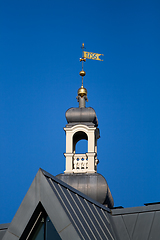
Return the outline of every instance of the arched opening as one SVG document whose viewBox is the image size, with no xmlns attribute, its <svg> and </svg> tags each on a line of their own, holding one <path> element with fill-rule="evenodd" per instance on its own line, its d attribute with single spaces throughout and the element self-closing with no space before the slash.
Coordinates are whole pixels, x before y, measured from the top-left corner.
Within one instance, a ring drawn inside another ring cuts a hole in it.
<svg viewBox="0 0 160 240">
<path fill-rule="evenodd" d="M 75 153 L 80 154 L 88 152 L 88 141 L 83 139 L 81 140 L 79 140 L 76 145 L 75 149 Z"/>
<path fill-rule="evenodd" d="M 85 132 L 79 131 L 80 132 L 76 132 L 73 137 L 73 147 L 74 153 L 84 153 L 88 152 L 88 137 L 86 133 Z"/>
</svg>

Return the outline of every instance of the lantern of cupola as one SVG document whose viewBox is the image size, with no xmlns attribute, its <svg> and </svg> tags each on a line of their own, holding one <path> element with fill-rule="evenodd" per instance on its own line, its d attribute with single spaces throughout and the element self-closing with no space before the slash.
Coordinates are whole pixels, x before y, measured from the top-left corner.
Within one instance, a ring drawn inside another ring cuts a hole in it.
<svg viewBox="0 0 160 240">
<path fill-rule="evenodd" d="M 65 173 L 83 173 L 81 172 L 89 173 L 93 173 L 97 171 L 97 166 L 98 162 L 97 155 L 97 141 L 100 136 L 99 132 L 97 116 L 93 108 L 89 107 L 85 107 L 85 102 L 87 99 L 87 95 L 82 95 L 84 96 L 79 95 L 82 93 L 79 93 L 77 98 L 79 102 L 79 107 L 77 108 L 71 108 L 66 111 L 66 118 L 68 123 L 64 129 L 66 133 L 66 153 L 64 154 L 66 158 L 66 166 Z M 88 144 L 88 151 L 81 154 L 76 153 L 76 144 L 83 139 L 87 140 Z M 79 89 L 78 92 L 80 92 Z"/>
</svg>

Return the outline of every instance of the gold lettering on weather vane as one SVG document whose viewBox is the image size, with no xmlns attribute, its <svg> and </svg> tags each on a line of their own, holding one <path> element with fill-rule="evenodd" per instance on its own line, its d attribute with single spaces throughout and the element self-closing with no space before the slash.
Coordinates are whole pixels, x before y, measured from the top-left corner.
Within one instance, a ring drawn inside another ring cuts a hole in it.
<svg viewBox="0 0 160 240">
<path fill-rule="evenodd" d="M 90 52 L 83 51 L 84 55 L 84 58 L 89 59 L 103 61 L 103 59 L 98 58 L 102 55 L 103 56 L 105 55 L 101 54 Z"/>
</svg>

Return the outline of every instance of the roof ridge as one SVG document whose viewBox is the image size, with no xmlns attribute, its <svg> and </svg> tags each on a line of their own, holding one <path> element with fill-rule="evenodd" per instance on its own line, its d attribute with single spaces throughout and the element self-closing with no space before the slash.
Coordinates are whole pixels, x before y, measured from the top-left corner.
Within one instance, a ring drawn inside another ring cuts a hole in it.
<svg viewBox="0 0 160 240">
<path fill-rule="evenodd" d="M 124 208 L 116 209 L 112 209 L 112 215 L 115 216 L 120 215 L 135 214 L 146 212 L 160 211 L 160 204 L 154 204 L 156 205 L 140 206 L 134 207 Z"/>
</svg>

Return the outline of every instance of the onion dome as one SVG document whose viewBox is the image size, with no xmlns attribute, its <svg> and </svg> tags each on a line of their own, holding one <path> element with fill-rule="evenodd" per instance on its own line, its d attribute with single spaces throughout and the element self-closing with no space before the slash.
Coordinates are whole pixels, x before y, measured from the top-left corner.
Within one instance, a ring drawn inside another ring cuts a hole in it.
<svg viewBox="0 0 160 240">
<path fill-rule="evenodd" d="M 93 108 L 89 107 L 85 108 L 71 108 L 67 110 L 65 116 L 66 114 L 66 119 L 68 123 L 72 123 L 72 126 L 74 122 L 76 124 L 79 123 L 85 123 L 87 125 L 91 125 L 98 126 L 98 121 L 95 110 Z"/>
</svg>

